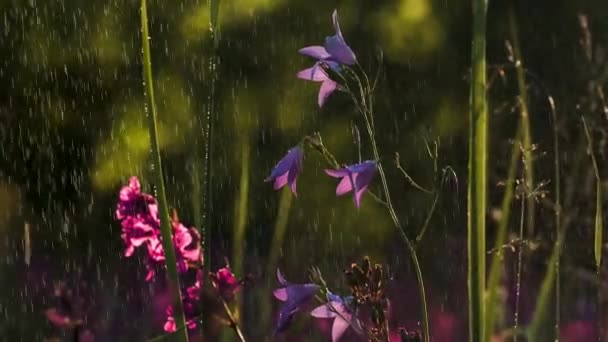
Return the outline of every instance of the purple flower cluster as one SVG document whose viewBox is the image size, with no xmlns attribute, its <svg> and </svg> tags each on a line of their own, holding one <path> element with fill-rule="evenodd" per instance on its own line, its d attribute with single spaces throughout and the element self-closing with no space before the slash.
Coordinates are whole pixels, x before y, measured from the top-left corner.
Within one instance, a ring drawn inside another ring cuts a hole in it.
<svg viewBox="0 0 608 342">
<path fill-rule="evenodd" d="M 376 162 L 372 160 L 368 160 L 361 163 L 351 165 L 338 169 L 330 169 L 324 170 L 328 175 L 335 178 L 342 178 L 336 189 L 336 194 L 340 196 L 350 192 L 354 193 L 354 201 L 357 208 L 360 208 L 361 197 L 368 187 L 376 172 L 377 168 Z M 303 153 L 301 147 L 296 146 L 287 153 L 272 170 L 270 176 L 265 180 L 268 182 L 274 182 L 274 189 L 277 190 L 288 184 L 295 196 L 296 194 L 296 182 L 300 172 L 302 171 L 302 165 Z"/>
<path fill-rule="evenodd" d="M 322 107 L 331 93 L 340 88 L 340 83 L 330 77 L 330 72 L 340 75 L 343 67 L 357 64 L 357 58 L 353 51 L 346 43 L 339 26 L 337 10 L 333 11 L 332 18 L 335 34 L 325 38 L 324 45 L 315 45 L 302 48 L 299 53 L 316 59 L 315 65 L 297 73 L 298 78 L 311 81 L 322 82 L 318 97 L 318 105 Z M 360 208 L 361 198 L 368 187 L 377 169 L 376 161 L 369 160 L 361 163 L 346 166 L 342 168 L 324 170 L 329 176 L 342 179 L 335 190 L 338 196 L 351 192 L 354 194 L 355 207 Z M 278 163 L 272 170 L 270 175 L 265 181 L 273 182 L 273 186 L 276 191 L 288 184 L 293 194 L 297 196 L 296 187 L 297 179 L 302 170 L 303 149 L 299 146 L 294 146 Z"/>
<path fill-rule="evenodd" d="M 131 177 L 128 184 L 120 190 L 119 200 L 116 211 L 116 218 L 121 222 L 122 232 L 121 236 L 125 244 L 125 256 L 130 257 L 138 247 L 145 246 L 148 257 L 148 273 L 145 280 L 151 280 L 155 274 L 153 265 L 164 262 L 165 257 L 161 241 L 160 222 L 158 215 L 158 205 L 156 200 L 152 195 L 142 192 L 140 183 L 137 177 Z M 202 255 L 200 245 L 200 235 L 194 227 L 188 228 L 178 221 L 174 219 L 172 223 L 173 231 L 173 242 L 175 246 L 178 270 L 182 273 L 187 272 L 191 264 L 198 264 L 202 262 Z"/>
</svg>

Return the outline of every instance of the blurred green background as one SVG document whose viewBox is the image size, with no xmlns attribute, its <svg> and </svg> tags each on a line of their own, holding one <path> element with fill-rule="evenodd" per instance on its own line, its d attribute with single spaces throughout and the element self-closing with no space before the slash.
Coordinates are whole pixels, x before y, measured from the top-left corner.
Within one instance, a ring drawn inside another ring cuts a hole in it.
<svg viewBox="0 0 608 342">
<path fill-rule="evenodd" d="M 343 34 L 369 74 L 383 68 L 375 100 L 375 116 L 379 141 L 397 210 L 410 236 L 416 236 L 433 198 L 410 187 L 390 161 L 398 151 L 404 168 L 422 185 L 432 188 L 435 181 L 424 140 L 439 141 L 439 166 L 453 166 L 459 181 L 445 188 L 419 251 L 431 309 L 431 325 L 453 324 L 452 340 L 460 340 L 466 330 L 466 151 L 471 10 L 469 1 L 427 0 L 328 1 L 316 0 L 222 0 L 219 12 L 220 29 L 212 143 L 210 217 L 212 267 L 221 267 L 225 256 L 240 274 L 251 273 L 257 280 L 243 295 L 243 317 L 246 334 L 254 341 L 268 340 L 272 330 L 274 270 L 279 265 L 291 281 L 305 281 L 308 267 L 317 265 L 338 290 L 346 291 L 340 271 L 364 255 L 389 265 L 395 284 L 395 302 L 400 304 L 394 324 L 415 327 L 419 311 L 415 279 L 405 248 L 401 246 L 385 209 L 366 195 L 360 210 L 355 210 L 351 197 L 335 198 L 336 181 L 324 175 L 325 161 L 312 151 L 307 151 L 297 199 L 263 181 L 274 165 L 302 137 L 318 131 L 340 162 L 351 163 L 359 159 L 352 126 L 361 125 L 347 97 L 337 92 L 322 110 L 315 104 L 318 85 L 296 79 L 296 72 L 310 66 L 313 61 L 296 53 L 299 48 L 320 43 L 333 32 L 330 13 L 337 7 Z M 142 340 L 162 333 L 162 310 L 150 303 L 161 284 L 146 284 L 141 258 L 124 259 L 119 224 L 112 218 L 119 189 L 132 174 L 141 178 L 148 192 L 149 138 L 144 114 L 138 0 L 0 0 L 0 318 L 1 339 L 31 341 L 58 334 L 44 319 L 54 281 L 62 280 L 88 288 L 102 304 L 95 325 L 103 338 Z M 552 153 L 552 126 L 546 93 L 557 102 L 566 187 L 575 187 L 571 206 L 579 208 L 572 232 L 578 242 L 567 244 L 563 264 L 583 273 L 592 268 L 593 178 L 585 173 L 590 169 L 580 138 L 580 115 L 589 115 L 596 134 L 602 138 L 607 121 L 595 85 L 605 88 L 607 81 L 608 1 L 511 1 L 489 1 L 488 44 L 492 146 L 490 160 L 491 208 L 494 214 L 503 190 L 497 185 L 504 177 L 517 115 L 517 85 L 505 40 L 511 40 L 507 9 L 514 8 L 528 81 L 534 141 L 542 152 Z M 209 3 L 197 0 L 149 1 L 153 66 L 160 121 L 160 141 L 170 202 L 189 225 L 201 220 L 193 179 L 202 172 L 203 136 L 212 78 L 208 66 L 213 50 L 209 28 Z M 592 285 L 564 275 L 564 321 L 594 315 Z M 538 220 L 536 231 L 542 247 L 530 253 L 526 313 L 533 307 L 537 280 L 541 277 L 553 234 L 553 223 Z M 306 341 L 323 336 L 308 319 L 299 317 L 293 331 Z M 551 179 L 551 158 L 538 155 L 537 179 Z M 587 15 L 592 42 L 590 56 L 579 21 L 579 14 Z M 24 224 L 30 224 L 31 258 L 26 265 Z M 363 133 L 363 158 L 372 159 Z M 550 217 L 551 211 L 540 207 L 537 217 Z M 383 52 L 384 64 L 378 64 L 378 50 Z M 600 164 L 604 165 L 604 153 L 600 146 Z M 491 220 L 489 238 L 496 227 Z M 568 172 L 581 175 L 570 179 Z"/>
</svg>

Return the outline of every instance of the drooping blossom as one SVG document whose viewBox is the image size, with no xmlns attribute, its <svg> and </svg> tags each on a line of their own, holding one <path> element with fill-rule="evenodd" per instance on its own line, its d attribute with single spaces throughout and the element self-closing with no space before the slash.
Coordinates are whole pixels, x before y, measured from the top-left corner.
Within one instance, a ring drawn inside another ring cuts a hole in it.
<svg viewBox="0 0 608 342">
<path fill-rule="evenodd" d="M 302 169 L 303 152 L 301 146 L 295 146 L 287 152 L 287 153 L 276 165 L 272 170 L 270 176 L 264 181 L 269 182 L 274 182 L 273 186 L 275 190 L 277 190 L 288 184 L 293 194 L 297 196 L 296 184 L 298 176 Z"/>
<path fill-rule="evenodd" d="M 351 48 L 347 45 L 341 32 L 338 19 L 337 10 L 334 10 L 332 14 L 332 20 L 335 31 L 334 35 L 325 38 L 325 42 L 323 46 L 315 45 L 317 46 L 310 46 L 300 49 L 299 53 L 312 57 L 320 61 L 334 62 L 339 64 L 352 65 L 356 64 L 356 57 Z"/>
<path fill-rule="evenodd" d="M 324 170 L 328 175 L 335 178 L 342 178 L 336 189 L 336 195 L 340 196 L 352 191 L 354 194 L 354 199 L 356 207 L 359 208 L 362 195 L 368 187 L 377 169 L 377 165 L 375 161 L 369 160 L 364 162 L 344 167 L 344 168 L 332 170 L 330 169 Z"/>
<path fill-rule="evenodd" d="M 341 297 L 331 293 L 328 293 L 328 302 L 316 308 L 311 312 L 311 316 L 318 318 L 329 318 L 333 319 L 332 330 L 331 329 L 332 337 L 332 342 L 337 342 L 348 328 L 353 324 L 359 324 L 357 318 L 353 316 L 351 309 L 347 306 L 347 301 Z"/>
<path fill-rule="evenodd" d="M 315 58 L 318 61 L 310 68 L 300 71 L 297 75 L 298 78 L 316 82 L 322 82 L 318 97 L 318 102 L 319 108 L 323 106 L 328 98 L 339 86 L 337 82 L 331 79 L 327 71 L 331 69 L 336 72 L 340 72 L 340 64 L 351 65 L 356 64 L 356 57 L 353 51 L 346 43 L 342 35 L 339 25 L 337 14 L 337 10 L 334 10 L 332 17 L 335 33 L 333 36 L 326 37 L 324 46 L 317 45 L 305 47 L 299 50 L 299 53 Z"/>
<path fill-rule="evenodd" d="M 312 298 L 313 298 L 320 288 L 318 285 L 310 283 L 302 284 L 292 284 L 287 281 L 278 268 L 277 271 L 277 278 L 281 287 L 273 291 L 274 297 L 283 302 L 279 312 L 279 316 L 275 332 L 279 333 L 283 331 L 288 327 L 296 313 Z"/>
</svg>

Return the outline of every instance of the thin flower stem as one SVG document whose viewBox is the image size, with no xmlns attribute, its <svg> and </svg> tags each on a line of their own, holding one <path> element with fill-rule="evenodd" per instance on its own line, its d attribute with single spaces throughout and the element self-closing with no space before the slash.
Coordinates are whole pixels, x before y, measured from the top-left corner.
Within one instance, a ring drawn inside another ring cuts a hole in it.
<svg viewBox="0 0 608 342">
<path fill-rule="evenodd" d="M 141 9 L 142 46 L 143 64 L 143 75 L 145 86 L 146 108 L 146 112 L 148 120 L 150 140 L 153 162 L 151 167 L 156 183 L 156 193 L 158 200 L 159 209 L 160 227 L 162 238 L 162 244 L 165 256 L 166 273 L 169 289 L 171 295 L 174 317 L 177 326 L 176 337 L 178 341 L 188 341 L 188 335 L 185 329 L 182 329 L 186 324 L 181 295 L 179 277 L 176 266 L 176 258 L 173 243 L 167 199 L 166 198 L 162 166 L 162 162 L 159 150 L 158 139 L 157 116 L 154 93 L 148 25 L 146 0 L 141 0 Z"/>
<path fill-rule="evenodd" d="M 438 190 L 437 189 L 431 207 L 428 212 L 424 223 L 417 236 L 415 240 L 415 246 L 417 247 L 418 245 L 421 241 L 428 227 L 433 214 L 436 208 L 440 195 L 440 191 Z"/>
<path fill-rule="evenodd" d="M 234 331 L 238 337 L 241 342 L 245 342 L 246 341 L 244 336 L 237 321 L 234 316 L 231 310 L 226 301 L 222 298 L 221 299 L 222 304 L 230 323 L 230 326 Z"/>
<path fill-rule="evenodd" d="M 555 104 L 552 97 L 548 95 L 548 99 L 551 110 L 552 118 L 554 152 L 555 192 L 555 206 L 554 206 L 556 233 L 556 248 L 561 251 L 561 246 L 559 244 L 561 240 L 561 201 L 560 178 L 559 146 L 557 117 L 555 108 Z M 560 285 L 560 265 L 561 253 L 559 252 L 555 262 L 555 331 L 556 341 L 559 341 L 560 329 L 560 310 L 561 306 Z"/>
<path fill-rule="evenodd" d="M 431 191 L 421 186 L 416 182 L 413 179 L 405 170 L 401 165 L 400 162 L 399 158 L 396 158 L 396 165 L 398 170 L 400 170 L 406 180 L 411 185 L 421 191 L 428 194 L 433 194 L 433 191 Z"/>
<path fill-rule="evenodd" d="M 405 233 L 400 223 L 393 206 L 390 198 L 390 194 L 386 176 L 381 163 L 379 153 L 375 139 L 374 132 L 369 119 L 366 113 L 362 113 L 364 117 L 375 160 L 378 160 L 377 165 L 383 188 L 389 213 L 398 231 L 400 236 L 404 241 L 410 253 L 415 270 L 419 287 L 422 315 L 422 325 L 425 342 L 430 342 L 430 337 L 428 319 L 428 314 L 424 284 L 424 282 L 420 265 L 415 248 L 411 241 Z"/>
</svg>

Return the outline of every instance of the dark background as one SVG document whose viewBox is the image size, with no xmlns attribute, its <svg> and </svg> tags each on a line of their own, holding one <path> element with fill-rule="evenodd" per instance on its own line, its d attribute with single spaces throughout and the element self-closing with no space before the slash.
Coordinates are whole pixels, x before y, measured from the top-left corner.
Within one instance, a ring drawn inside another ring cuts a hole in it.
<svg viewBox="0 0 608 342">
<path fill-rule="evenodd" d="M 419 230 L 433 199 L 408 185 L 390 161 L 398 151 L 403 165 L 418 183 L 433 188 L 432 162 L 425 151 L 425 139 L 439 142 L 439 166 L 452 166 L 459 181 L 443 188 L 438 207 L 419 250 L 425 278 L 435 341 L 460 341 L 466 333 L 466 169 L 471 14 L 470 1 L 427 0 L 375 1 L 223 0 L 218 14 L 221 28 L 212 140 L 210 220 L 212 267 L 221 267 L 225 256 L 239 274 L 252 273 L 257 281 L 243 295 L 243 325 L 251 341 L 267 340 L 272 332 L 274 271 L 278 265 L 293 282 L 305 281 L 308 267 L 317 265 L 338 293 L 347 291 L 340 271 L 365 255 L 390 267 L 393 324 L 413 328 L 420 318 L 415 275 L 386 210 L 365 195 L 361 209 L 355 210 L 351 197 L 334 197 L 336 181 L 324 175 L 325 163 L 313 150 L 307 150 L 297 199 L 263 182 L 273 165 L 304 136 L 319 131 L 325 144 L 342 163 L 353 163 L 359 158 L 352 132 L 353 123 L 362 130 L 364 159 L 371 159 L 362 124 L 345 94 L 336 93 L 322 110 L 315 105 L 318 85 L 296 79 L 295 74 L 313 63 L 297 53 L 298 48 L 321 43 L 325 36 L 333 34 L 331 11 L 337 7 L 343 34 L 370 75 L 380 66 L 377 57 L 380 48 L 385 58 L 374 105 L 378 139 L 398 214 L 412 238 Z M 149 192 L 149 138 L 144 114 L 138 1 L 30 0 L 0 0 L 0 340 L 29 341 L 63 335 L 46 321 L 43 311 L 52 305 L 53 282 L 62 280 L 96 302 L 87 322 L 99 340 L 142 340 L 161 334 L 166 297 L 161 279 L 146 284 L 141 252 L 129 259 L 124 257 L 119 225 L 113 217 L 119 189 L 131 175 L 138 175 Z M 509 8 L 514 10 L 527 78 L 533 141 L 538 147 L 534 167 L 538 181 L 553 180 L 553 124 L 559 128 L 564 196 L 571 196 L 564 213 L 571 216 L 563 260 L 561 317 L 565 327 L 570 322 L 588 322 L 592 330 L 598 317 L 593 255 L 594 181 L 580 120 L 583 114 L 592 128 L 602 176 L 608 123 L 597 88 L 607 86 L 608 1 L 490 1 L 488 16 L 488 69 L 491 118 L 490 209 L 495 215 L 504 189 L 496 184 L 504 180 L 517 120 L 517 82 L 505 41 L 512 40 L 508 22 Z M 200 222 L 193 179 L 202 167 L 203 135 L 211 78 L 206 66 L 213 50 L 208 29 L 209 7 L 205 1 L 153 1 L 149 2 L 153 67 L 160 120 L 160 137 L 169 201 L 187 224 Z M 539 247 L 526 250 L 522 292 L 522 322 L 529 320 L 554 237 L 555 225 L 551 209 L 539 204 L 533 237 Z M 321 340 L 322 332 L 302 313 L 286 340 Z M 507 307 L 501 327 L 511 326 L 512 276 L 504 282 Z M 31 227 L 31 261 L 26 265 L 23 240 L 26 221 Z M 579 24 L 579 15 L 586 15 L 590 25 L 591 48 L 580 42 L 586 34 Z M 558 120 L 553 122 L 547 98 L 550 93 L 556 104 Z M 488 242 L 491 246 L 496 223 L 489 214 Z M 517 231 L 518 204 L 514 204 L 511 232 Z M 511 276 L 516 261 L 509 253 L 505 268 Z M 547 198 L 552 199 L 554 182 L 549 184 Z M 378 193 L 378 178 L 372 186 Z"/>
</svg>

